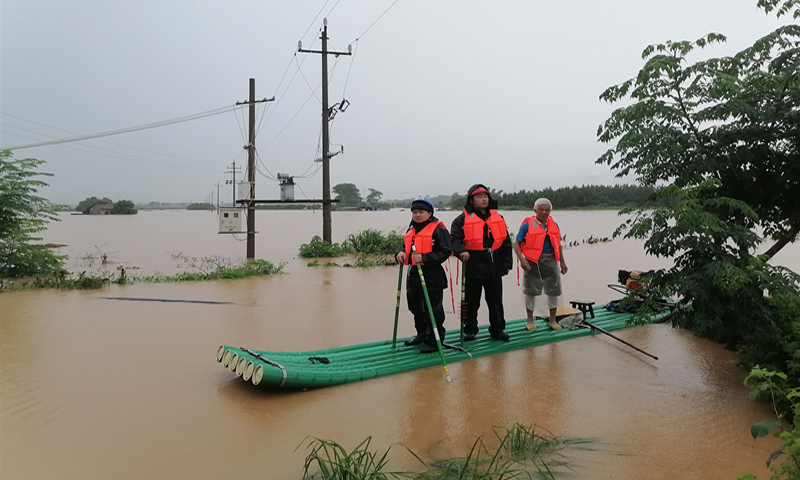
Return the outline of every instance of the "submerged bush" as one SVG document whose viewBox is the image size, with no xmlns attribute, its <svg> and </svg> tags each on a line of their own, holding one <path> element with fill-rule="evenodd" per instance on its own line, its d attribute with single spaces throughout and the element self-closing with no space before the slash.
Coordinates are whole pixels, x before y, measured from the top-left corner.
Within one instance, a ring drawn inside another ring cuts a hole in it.
<svg viewBox="0 0 800 480">
<path fill-rule="evenodd" d="M 325 242 L 318 236 L 314 236 L 309 243 L 301 245 L 299 251 L 299 256 L 302 258 L 324 258 L 339 257 L 345 255 L 347 252 L 340 244 Z"/>
<path fill-rule="evenodd" d="M 191 272 L 183 272 L 170 276 L 147 276 L 138 278 L 139 281 L 162 282 L 200 281 L 209 280 L 232 279 L 239 279 L 283 273 L 283 263 L 276 265 L 268 261 L 261 259 L 256 259 L 242 263 L 234 263 L 229 266 L 219 266 L 215 269 L 211 271 Z"/>
<path fill-rule="evenodd" d="M 386 234 L 378 230 L 372 229 L 368 229 L 354 234 L 348 235 L 342 245 L 345 250 L 352 251 L 359 254 L 379 256 L 384 255 L 393 255 L 403 249 L 403 237 L 393 232 Z"/>
</svg>

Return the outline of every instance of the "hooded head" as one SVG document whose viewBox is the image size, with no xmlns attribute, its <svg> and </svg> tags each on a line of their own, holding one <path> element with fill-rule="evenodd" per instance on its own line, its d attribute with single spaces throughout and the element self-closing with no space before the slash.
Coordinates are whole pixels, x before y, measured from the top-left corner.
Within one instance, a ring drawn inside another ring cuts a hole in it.
<svg viewBox="0 0 800 480">
<path fill-rule="evenodd" d="M 487 208 L 490 210 L 499 208 L 496 200 L 492 199 L 491 194 L 489 188 L 482 184 L 475 184 L 468 190 L 467 197 L 467 201 L 465 205 L 465 210 L 469 213 L 473 213 L 475 209 L 472 199 L 473 196 L 479 193 L 486 193 L 489 197 L 489 204 Z"/>
</svg>

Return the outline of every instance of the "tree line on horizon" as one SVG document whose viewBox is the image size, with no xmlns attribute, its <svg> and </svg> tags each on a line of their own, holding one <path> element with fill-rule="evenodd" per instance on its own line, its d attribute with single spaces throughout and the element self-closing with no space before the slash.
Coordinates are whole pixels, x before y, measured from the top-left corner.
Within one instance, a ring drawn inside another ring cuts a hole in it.
<svg viewBox="0 0 800 480">
<path fill-rule="evenodd" d="M 583 185 L 555 189 L 549 188 L 538 190 L 523 190 L 507 193 L 502 190 L 491 190 L 492 198 L 498 201 L 500 208 L 532 209 L 535 201 L 539 198 L 548 198 L 556 209 L 607 207 L 642 207 L 659 189 L 651 186 L 627 185 Z M 381 200 L 382 192 L 369 187 L 369 194 L 364 199 L 354 183 L 342 183 L 333 187 L 334 197 L 339 199 L 338 207 L 398 208 L 407 208 L 414 198 L 395 200 Z M 450 195 L 427 196 L 437 208 L 462 209 L 466 202 L 466 195 L 457 192 Z"/>
</svg>

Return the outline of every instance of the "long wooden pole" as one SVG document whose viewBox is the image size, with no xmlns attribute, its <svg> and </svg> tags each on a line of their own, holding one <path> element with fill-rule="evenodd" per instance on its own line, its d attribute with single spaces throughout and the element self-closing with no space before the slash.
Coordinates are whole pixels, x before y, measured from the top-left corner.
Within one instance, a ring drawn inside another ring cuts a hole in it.
<svg viewBox="0 0 800 480">
<path fill-rule="evenodd" d="M 603 329 L 584 319 L 583 322 L 593 329 L 605 334 L 618 341 L 658 361 L 658 357 L 651 354 L 633 345 Z"/>
</svg>

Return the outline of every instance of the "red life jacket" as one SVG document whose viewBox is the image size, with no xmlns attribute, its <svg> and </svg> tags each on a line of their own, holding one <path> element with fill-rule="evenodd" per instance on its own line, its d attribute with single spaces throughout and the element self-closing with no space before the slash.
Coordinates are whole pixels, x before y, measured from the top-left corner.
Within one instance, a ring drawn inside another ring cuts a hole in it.
<svg viewBox="0 0 800 480">
<path fill-rule="evenodd" d="M 434 231 L 438 225 L 446 228 L 442 222 L 431 222 L 422 229 L 419 233 L 415 233 L 415 229 L 413 225 L 408 230 L 404 237 L 404 244 L 406 256 L 405 265 L 417 265 L 413 260 L 412 249 L 412 242 L 415 247 L 418 254 L 426 254 L 432 252 L 433 246 L 433 235 Z"/>
<path fill-rule="evenodd" d="M 524 242 L 521 247 L 522 254 L 530 261 L 537 263 L 542 253 L 546 237 L 549 236 L 552 247 L 553 247 L 556 260 L 560 261 L 560 254 L 561 238 L 559 229 L 550 215 L 547 219 L 547 233 L 535 220 L 535 216 L 524 219 L 528 224 L 528 231 Z"/>
<path fill-rule="evenodd" d="M 484 226 L 488 224 L 491 237 L 493 238 L 491 249 L 495 250 L 499 249 L 503 242 L 508 236 L 508 228 L 502 216 L 495 210 L 490 210 L 490 217 L 485 221 L 475 214 L 468 214 L 464 209 L 464 224 L 463 228 L 464 236 L 464 244 L 467 250 L 484 250 L 483 243 L 483 238 Z"/>
</svg>

